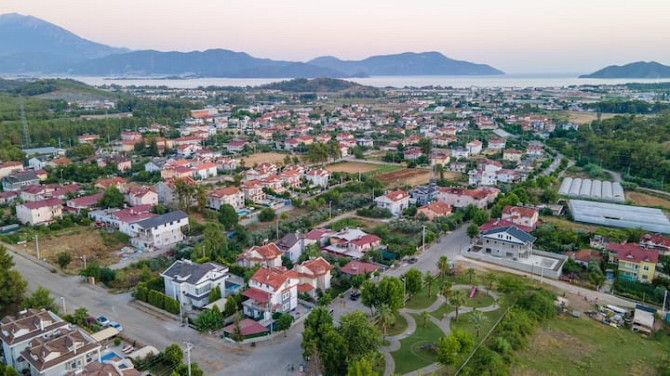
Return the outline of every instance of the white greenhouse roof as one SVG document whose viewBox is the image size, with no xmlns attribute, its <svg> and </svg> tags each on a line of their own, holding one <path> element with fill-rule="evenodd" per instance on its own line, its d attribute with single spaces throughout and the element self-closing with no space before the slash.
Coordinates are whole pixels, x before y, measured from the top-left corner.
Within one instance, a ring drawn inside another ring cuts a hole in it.
<svg viewBox="0 0 670 376">
<path fill-rule="evenodd" d="M 575 221 L 580 222 L 612 227 L 625 228 L 641 228 L 648 231 L 663 233 L 670 233 L 670 221 L 666 215 L 659 209 L 607 203 L 578 200 L 570 200 L 569 206 Z"/>
</svg>

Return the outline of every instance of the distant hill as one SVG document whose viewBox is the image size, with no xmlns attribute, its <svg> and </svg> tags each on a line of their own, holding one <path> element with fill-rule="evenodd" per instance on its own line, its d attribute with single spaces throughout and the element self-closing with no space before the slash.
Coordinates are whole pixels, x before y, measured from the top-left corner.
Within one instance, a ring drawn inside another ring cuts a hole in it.
<svg viewBox="0 0 670 376">
<path fill-rule="evenodd" d="M 262 89 L 277 90 L 288 92 L 319 93 L 348 91 L 374 90 L 376 89 L 345 80 L 328 78 L 316 78 L 314 79 L 297 79 L 267 84 L 260 87 Z"/>
<path fill-rule="evenodd" d="M 308 62 L 313 65 L 330 68 L 344 73 L 350 76 L 384 76 L 407 75 L 493 75 L 504 74 L 503 72 L 485 64 L 479 64 L 451 59 L 437 52 L 430 52 L 416 53 L 409 52 L 399 54 L 374 56 L 358 61 L 346 61 L 330 56 L 316 58 Z"/>
<path fill-rule="evenodd" d="M 71 64 L 112 54 L 128 52 L 128 49 L 116 48 L 84 39 L 60 27 L 37 18 L 13 13 L 0 15 L 0 71 L 5 72 L 64 72 Z"/>
<path fill-rule="evenodd" d="M 133 77 L 164 76 L 228 77 L 233 78 L 308 78 L 321 77 L 342 78 L 356 76 L 431 75 L 493 75 L 504 73 L 485 64 L 477 64 L 448 58 L 437 52 L 410 53 L 374 56 L 358 61 L 345 61 L 332 57 L 321 57 L 308 62 L 281 61 L 254 57 L 246 53 L 221 49 L 187 52 L 163 52 L 152 50 L 132 51 L 122 48 L 116 48 L 84 39 L 58 26 L 34 17 L 12 13 L 0 15 L 0 73 L 11 74 L 55 74 Z"/>
<path fill-rule="evenodd" d="M 84 62 L 73 67 L 72 72 L 76 74 L 91 75 L 115 75 L 136 76 L 159 75 L 179 75 L 188 74 L 207 77 L 260 78 L 307 77 L 329 76 L 334 77 L 343 77 L 342 73 L 328 68 L 324 68 L 302 63 L 255 58 L 246 53 L 220 49 L 213 49 L 200 52 L 162 52 L 150 50 L 139 51 L 109 56 Z"/>
<path fill-rule="evenodd" d="M 578 76 L 581 78 L 644 78 L 648 79 L 661 78 L 670 78 L 670 67 L 656 62 L 635 62 L 621 66 L 612 65 L 590 74 Z"/>
<path fill-rule="evenodd" d="M 0 79 L 0 90 L 14 95 L 21 95 L 25 97 L 35 97 L 43 99 L 58 99 L 68 101 L 102 100 L 116 98 L 117 94 L 97 89 L 86 84 L 72 79 L 53 79 L 31 80 L 10 80 Z"/>
</svg>

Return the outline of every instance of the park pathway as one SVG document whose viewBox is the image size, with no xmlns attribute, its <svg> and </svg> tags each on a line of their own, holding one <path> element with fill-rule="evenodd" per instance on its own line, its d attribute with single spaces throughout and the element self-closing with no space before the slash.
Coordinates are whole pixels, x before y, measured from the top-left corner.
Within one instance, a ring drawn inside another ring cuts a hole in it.
<svg viewBox="0 0 670 376">
<path fill-rule="evenodd" d="M 384 376 L 390 376 L 394 374 L 395 370 L 395 364 L 391 353 L 400 349 L 400 340 L 411 336 L 416 330 L 417 325 L 412 314 L 419 314 L 425 311 L 430 313 L 438 310 L 441 306 L 447 302 L 444 296 L 438 294 L 435 302 L 425 309 L 413 309 L 403 308 L 399 310 L 399 314 L 407 321 L 407 329 L 402 333 L 395 336 L 385 337 L 389 344 L 381 349 L 384 355 L 385 361 L 385 369 Z M 447 314 L 441 321 L 431 315 L 431 321 L 441 329 L 445 336 L 449 335 L 451 331 L 450 325 L 452 320 L 456 317 L 456 311 Z M 438 362 L 404 375 L 415 376 L 424 375 L 438 370 L 443 367 Z M 479 291 L 484 291 L 492 297 L 496 302 L 498 299 L 498 294 L 494 293 L 483 286 L 476 286 Z M 486 307 L 476 309 L 483 312 L 489 312 L 499 309 L 498 305 L 495 303 Z M 474 286 L 468 285 L 455 285 L 451 289 L 458 290 L 469 290 Z M 475 309 L 471 307 L 464 307 L 459 309 L 459 315 L 469 313 Z"/>
</svg>

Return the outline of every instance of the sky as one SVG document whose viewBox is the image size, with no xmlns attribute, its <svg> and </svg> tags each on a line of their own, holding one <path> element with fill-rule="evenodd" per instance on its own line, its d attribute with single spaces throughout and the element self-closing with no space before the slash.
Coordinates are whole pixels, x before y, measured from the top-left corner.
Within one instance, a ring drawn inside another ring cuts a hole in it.
<svg viewBox="0 0 670 376">
<path fill-rule="evenodd" d="M 14 0 L 0 0 L 0 13 L 14 12 L 37 17 L 65 28 L 86 39 L 114 46 L 165 51 L 187 51 L 220 48 L 246 52 L 257 57 L 305 61 L 325 54 L 353 60 L 375 55 L 405 52 L 437 51 L 451 58 L 489 64 L 508 73 L 587 73 L 608 65 L 651 60 L 670 65 L 669 36 L 670 0 L 336 0 Z"/>
</svg>

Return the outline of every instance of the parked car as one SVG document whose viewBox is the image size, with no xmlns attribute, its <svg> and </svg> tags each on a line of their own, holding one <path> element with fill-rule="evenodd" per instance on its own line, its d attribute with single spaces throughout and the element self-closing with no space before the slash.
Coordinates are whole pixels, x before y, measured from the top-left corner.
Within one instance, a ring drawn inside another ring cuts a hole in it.
<svg viewBox="0 0 670 376">
<path fill-rule="evenodd" d="M 123 326 L 117 322 L 113 321 L 111 321 L 110 323 L 109 321 L 108 327 L 112 327 L 116 329 L 118 332 L 122 332 L 123 330 Z"/>
<path fill-rule="evenodd" d="M 109 326 L 110 322 L 109 319 L 104 316 L 98 316 L 95 320 L 97 324 L 98 324 L 104 327 Z"/>
<path fill-rule="evenodd" d="M 418 260 L 417 258 L 413 257 L 411 258 L 409 258 L 407 262 L 410 264 L 415 264 Z"/>
<path fill-rule="evenodd" d="M 360 296 L 360 292 L 356 291 L 352 292 L 351 291 L 350 298 L 352 301 L 356 301 Z"/>
</svg>

